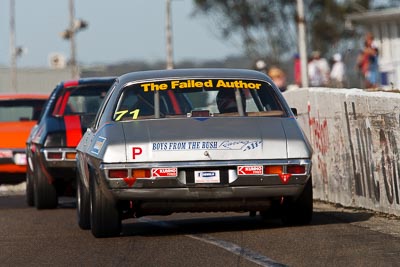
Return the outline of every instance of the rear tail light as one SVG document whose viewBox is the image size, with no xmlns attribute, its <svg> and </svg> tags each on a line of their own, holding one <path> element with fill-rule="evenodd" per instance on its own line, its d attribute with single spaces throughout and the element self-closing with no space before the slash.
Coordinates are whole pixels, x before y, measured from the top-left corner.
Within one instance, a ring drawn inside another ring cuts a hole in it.
<svg viewBox="0 0 400 267">
<path fill-rule="evenodd" d="M 62 152 L 48 152 L 47 154 L 47 158 L 51 160 L 51 159 L 55 160 L 56 159 L 62 159 Z"/>
<path fill-rule="evenodd" d="M 127 178 L 128 176 L 128 170 L 126 169 L 111 169 L 113 170 L 109 170 L 108 176 L 110 177 L 108 178 Z"/>
<path fill-rule="evenodd" d="M 287 173 L 296 174 L 301 174 L 305 173 L 305 166 L 301 165 L 288 165 L 287 168 Z"/>
<path fill-rule="evenodd" d="M 129 187 L 133 186 L 137 179 L 140 178 L 150 178 L 150 170 L 148 169 L 132 169 L 130 173 L 128 169 L 113 169 L 108 171 L 108 177 L 111 178 L 122 178 Z"/>
<path fill-rule="evenodd" d="M 266 165 L 268 166 L 264 166 L 264 174 L 278 174 L 283 184 L 287 184 L 293 174 L 304 174 L 306 171 L 306 167 L 303 165 L 287 165 L 286 167 L 286 171 L 284 171 L 284 166 L 282 165 Z"/>
<path fill-rule="evenodd" d="M 135 178 L 150 178 L 151 174 L 150 176 L 150 170 L 148 169 L 133 169 L 132 172 L 132 177 Z"/>
<path fill-rule="evenodd" d="M 264 174 L 276 174 L 280 177 L 281 181 L 283 184 L 287 184 L 292 174 L 284 173 L 282 165 L 267 165 L 269 166 L 264 166 Z"/>
<path fill-rule="evenodd" d="M 66 155 L 66 159 L 68 159 L 72 160 L 76 158 L 76 152 L 67 152 Z"/>
<path fill-rule="evenodd" d="M 277 165 L 269 165 L 264 167 L 264 174 L 279 174 L 283 173 L 283 166 Z"/>
<path fill-rule="evenodd" d="M 127 169 L 110 169 L 108 172 L 108 177 L 111 178 L 135 178 L 133 179 L 142 178 L 150 178 L 150 170 L 148 169 L 132 169 L 131 172 Z"/>
</svg>

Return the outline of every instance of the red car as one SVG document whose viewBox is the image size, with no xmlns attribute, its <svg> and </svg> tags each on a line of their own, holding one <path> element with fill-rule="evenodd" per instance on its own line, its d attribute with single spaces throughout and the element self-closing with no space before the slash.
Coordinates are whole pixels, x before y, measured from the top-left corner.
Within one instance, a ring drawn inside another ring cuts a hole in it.
<svg viewBox="0 0 400 267">
<path fill-rule="evenodd" d="M 0 173 L 1 177 L 0 182 L 5 182 L 24 181 L 26 172 L 26 155 L 25 151 L 26 145 L 26 141 L 29 135 L 31 129 L 36 123 L 40 116 L 43 107 L 49 96 L 45 94 L 2 94 L 0 97 Z"/>
</svg>

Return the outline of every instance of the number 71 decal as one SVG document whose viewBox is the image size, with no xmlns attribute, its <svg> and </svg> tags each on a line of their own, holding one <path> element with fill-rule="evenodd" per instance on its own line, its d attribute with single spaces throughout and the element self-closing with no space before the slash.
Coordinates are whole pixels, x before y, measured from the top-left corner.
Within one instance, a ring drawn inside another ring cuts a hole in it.
<svg viewBox="0 0 400 267">
<path fill-rule="evenodd" d="M 138 116 L 140 111 L 139 109 L 136 109 L 130 112 L 128 111 L 130 110 L 125 110 L 117 111 L 115 114 L 117 115 L 115 120 L 117 121 L 121 120 L 121 118 L 127 114 L 127 113 L 131 115 L 132 115 L 132 119 L 135 120 L 136 120 Z"/>
</svg>

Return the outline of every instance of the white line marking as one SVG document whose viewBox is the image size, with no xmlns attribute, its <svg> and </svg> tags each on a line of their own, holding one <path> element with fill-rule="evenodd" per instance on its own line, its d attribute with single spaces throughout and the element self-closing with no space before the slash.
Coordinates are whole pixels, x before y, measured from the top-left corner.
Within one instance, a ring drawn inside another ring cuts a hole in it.
<svg viewBox="0 0 400 267">
<path fill-rule="evenodd" d="M 244 258 L 261 266 L 266 267 L 282 267 L 287 265 L 276 262 L 269 258 L 252 250 L 241 247 L 233 243 L 215 238 L 209 235 L 204 234 L 200 234 L 196 235 L 191 234 L 184 236 L 194 239 L 210 244 L 217 246 L 230 252 L 234 254 Z M 170 223 L 164 221 L 160 221 L 154 220 L 147 218 L 141 218 L 137 220 L 144 222 L 152 224 L 161 227 L 172 229 L 177 229 L 178 227 Z"/>
</svg>

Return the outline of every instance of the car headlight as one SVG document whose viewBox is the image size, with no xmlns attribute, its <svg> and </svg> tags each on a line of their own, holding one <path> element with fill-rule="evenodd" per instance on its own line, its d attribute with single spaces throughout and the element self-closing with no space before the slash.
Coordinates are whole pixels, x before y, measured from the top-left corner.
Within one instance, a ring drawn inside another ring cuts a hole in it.
<svg viewBox="0 0 400 267">
<path fill-rule="evenodd" d="M 66 145 L 66 137 L 65 133 L 52 133 L 47 135 L 45 140 L 44 147 L 65 147 Z"/>
</svg>

